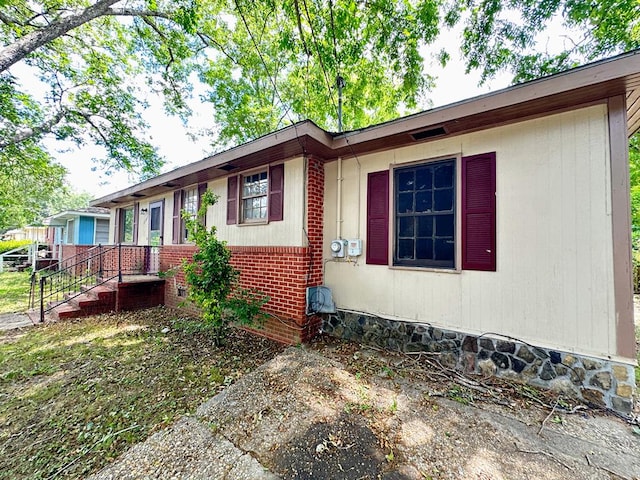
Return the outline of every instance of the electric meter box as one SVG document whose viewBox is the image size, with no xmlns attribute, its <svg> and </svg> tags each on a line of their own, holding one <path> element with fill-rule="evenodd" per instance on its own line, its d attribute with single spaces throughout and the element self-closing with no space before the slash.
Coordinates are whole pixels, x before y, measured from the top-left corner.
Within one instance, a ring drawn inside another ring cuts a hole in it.
<svg viewBox="0 0 640 480">
<path fill-rule="evenodd" d="M 332 257 L 337 258 L 344 258 L 346 255 L 348 241 L 344 239 L 336 239 L 331 241 L 330 248 Z"/>
<path fill-rule="evenodd" d="M 360 239 L 352 239 L 348 240 L 348 256 L 352 257 L 356 257 L 362 255 L 362 240 Z"/>
</svg>

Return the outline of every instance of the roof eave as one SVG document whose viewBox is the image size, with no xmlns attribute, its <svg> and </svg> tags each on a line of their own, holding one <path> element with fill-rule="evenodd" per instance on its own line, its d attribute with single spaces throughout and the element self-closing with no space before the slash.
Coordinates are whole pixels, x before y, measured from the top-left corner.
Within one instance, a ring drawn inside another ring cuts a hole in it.
<svg viewBox="0 0 640 480">
<path fill-rule="evenodd" d="M 109 207 L 129 198 L 135 198 L 143 192 L 153 192 L 166 186 L 165 191 L 170 191 L 179 186 L 184 186 L 195 183 L 191 181 L 195 176 L 199 182 L 226 175 L 230 172 L 220 167 L 232 166 L 236 162 L 272 148 L 286 148 L 288 157 L 305 154 L 307 150 L 306 145 L 310 140 L 330 150 L 333 140 L 333 136 L 310 121 L 304 121 L 287 127 L 259 138 L 168 172 L 159 175 L 143 182 L 94 200 L 89 203 L 93 206 Z M 266 156 L 256 162 L 254 166 L 270 163 L 270 158 Z M 187 183 L 181 182 L 185 178 L 189 179 Z M 206 170 L 207 175 L 198 175 Z"/>
<path fill-rule="evenodd" d="M 220 168 L 251 158 L 253 163 L 240 165 L 244 168 L 267 164 L 276 158 L 281 161 L 296 155 L 313 154 L 327 160 L 342 156 L 357 155 L 400 146 L 493 127 L 511 122 L 604 101 L 611 96 L 622 95 L 637 99 L 640 86 L 640 49 L 628 53 L 518 85 L 366 128 L 337 135 L 325 131 L 310 121 L 304 121 L 209 157 L 92 201 L 91 206 L 113 207 L 119 203 L 129 203 L 142 196 L 170 191 L 176 188 L 227 175 L 229 171 Z M 411 136 L 432 128 L 441 128 L 444 135 L 418 139 Z M 630 104 L 628 111 L 630 116 L 633 108 Z M 631 134 L 633 125 L 630 120 L 629 129 Z M 282 155 L 270 157 L 269 153 Z"/>
<path fill-rule="evenodd" d="M 515 85 L 493 92 L 432 109 L 363 129 L 345 133 L 334 138 L 334 148 L 339 149 L 353 148 L 359 144 L 383 137 L 406 133 L 439 125 L 459 119 L 490 111 L 494 111 L 520 104 L 538 101 L 573 90 L 585 89 L 609 82 L 621 81 L 618 94 L 626 94 L 636 88 L 636 84 L 640 81 L 640 49 L 631 52 L 546 77 Z M 610 95 L 601 95 L 602 100 Z"/>
</svg>

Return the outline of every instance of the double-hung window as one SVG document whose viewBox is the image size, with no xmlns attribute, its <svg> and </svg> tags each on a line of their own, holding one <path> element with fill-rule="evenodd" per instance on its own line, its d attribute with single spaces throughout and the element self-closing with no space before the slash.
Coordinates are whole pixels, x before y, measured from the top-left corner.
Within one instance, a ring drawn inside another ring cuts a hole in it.
<svg viewBox="0 0 640 480">
<path fill-rule="evenodd" d="M 183 205 L 183 209 L 186 214 L 193 219 L 197 217 L 198 203 L 198 188 L 196 187 L 184 190 Z M 184 242 L 189 241 L 189 234 L 186 223 L 183 220 L 182 224 L 183 228 L 182 235 L 182 241 Z"/>
<path fill-rule="evenodd" d="M 268 183 L 267 170 L 261 172 L 242 176 L 242 186 L 241 190 L 242 194 L 241 213 L 242 222 L 248 222 L 265 221 L 267 217 Z"/>
<path fill-rule="evenodd" d="M 494 152 L 465 157 L 440 159 L 369 173 L 367 199 L 367 253 L 366 260 L 368 264 L 451 269 L 496 271 L 496 156 Z"/>
<path fill-rule="evenodd" d="M 183 189 L 175 190 L 173 197 L 173 213 L 172 244 L 179 244 L 191 241 L 186 227 L 186 223 L 182 217 L 183 212 L 191 218 L 196 218 L 201 204 L 201 199 L 207 189 L 207 183 L 203 183 Z M 202 218 L 201 221 L 206 225 L 206 219 Z"/>
<path fill-rule="evenodd" d="M 395 230 L 395 244 L 393 261 L 395 265 L 455 268 L 455 196 L 455 159 L 447 160 L 394 169 L 395 196 L 394 200 Z"/>
<path fill-rule="evenodd" d="M 228 177 L 227 182 L 227 224 L 262 224 L 275 221 L 282 221 L 284 217 L 284 175 L 285 171 L 284 164 L 272 165 L 260 171 L 254 171 Z"/>
</svg>

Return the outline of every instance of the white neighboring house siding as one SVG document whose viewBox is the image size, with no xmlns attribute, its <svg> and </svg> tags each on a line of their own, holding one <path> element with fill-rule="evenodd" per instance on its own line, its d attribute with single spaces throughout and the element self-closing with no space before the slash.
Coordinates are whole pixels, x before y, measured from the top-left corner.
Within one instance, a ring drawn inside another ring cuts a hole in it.
<svg viewBox="0 0 640 480">
<path fill-rule="evenodd" d="M 611 203 L 607 111 L 605 104 L 473 133 L 358 157 L 361 167 L 358 178 L 357 162 L 353 159 L 343 160 L 343 215 L 342 230 L 344 238 L 366 237 L 367 173 L 389 169 L 390 164 L 401 164 L 454 154 L 465 156 L 496 151 L 497 228 L 497 272 L 470 271 L 445 272 L 404 269 L 365 264 L 366 244 L 356 263 L 328 262 L 325 268 L 325 282 L 331 289 L 338 308 L 364 312 L 385 317 L 416 321 L 477 334 L 495 332 L 538 345 L 602 357 L 616 356 L 615 310 L 613 285 Z M 324 258 L 330 258 L 327 241 L 336 236 L 336 188 L 337 162 L 325 166 Z"/>
<path fill-rule="evenodd" d="M 95 218 L 94 229 L 94 244 L 100 244 L 104 245 L 109 243 L 109 228 L 110 224 L 109 219 Z"/>
</svg>

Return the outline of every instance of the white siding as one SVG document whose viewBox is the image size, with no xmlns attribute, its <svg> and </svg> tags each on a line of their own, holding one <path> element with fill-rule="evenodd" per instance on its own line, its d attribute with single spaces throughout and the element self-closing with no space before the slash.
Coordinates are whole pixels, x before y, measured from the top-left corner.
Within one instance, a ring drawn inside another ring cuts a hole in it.
<svg viewBox="0 0 640 480">
<path fill-rule="evenodd" d="M 285 162 L 284 185 L 284 215 L 282 221 L 269 222 L 268 224 L 238 225 L 226 225 L 227 190 L 227 178 L 220 179 L 209 183 L 209 189 L 219 196 L 219 201 L 214 207 L 209 209 L 207 219 L 207 225 L 216 224 L 218 238 L 227 241 L 230 246 L 306 246 L 306 240 L 303 229 L 304 225 L 305 199 L 304 191 L 305 185 L 305 162 L 301 157 Z"/>
<path fill-rule="evenodd" d="M 325 268 L 325 283 L 331 287 L 338 307 L 393 318 L 421 321 L 454 329 L 480 333 L 495 332 L 543 346 L 601 356 L 615 355 L 616 349 L 613 290 L 612 246 L 607 113 L 605 105 L 587 108 L 479 132 L 364 156 L 343 161 L 343 238 L 366 238 L 367 173 L 389 168 L 389 164 L 400 164 L 452 154 L 464 156 L 495 151 L 497 158 L 497 272 L 462 271 L 451 272 L 399 269 L 365 264 L 365 254 L 355 262 L 328 262 Z M 332 161 L 325 169 L 325 258 L 329 260 L 328 241 L 336 236 L 336 185 L 337 163 Z"/>
<path fill-rule="evenodd" d="M 103 219 L 95 218 L 95 239 L 94 243 L 103 245 L 109 243 L 109 237 L 108 239 L 109 231 L 109 219 Z"/>
<path fill-rule="evenodd" d="M 230 246 L 307 246 L 306 239 L 303 229 L 305 222 L 304 216 L 306 199 L 304 194 L 305 180 L 305 162 L 301 157 L 285 162 L 284 191 L 284 220 L 264 224 L 244 225 L 226 225 L 227 187 L 227 177 L 208 182 L 208 189 L 212 190 L 219 198 L 218 202 L 207 211 L 207 226 L 215 225 L 217 229 L 217 235 L 219 239 L 227 241 Z M 149 204 L 164 199 L 164 213 L 163 244 L 168 245 L 172 244 L 173 226 L 173 190 L 165 194 L 141 199 L 139 205 L 138 245 L 147 245 L 149 238 Z M 111 208 L 110 239 L 114 239 L 115 217 L 115 208 Z M 147 209 L 147 213 L 142 213 L 142 209 Z M 183 187 L 191 188 L 197 185 Z"/>
<path fill-rule="evenodd" d="M 109 230 L 108 244 L 114 244 L 116 243 L 114 239 L 115 239 L 116 220 L 116 209 L 115 207 L 110 209 Z"/>
</svg>

